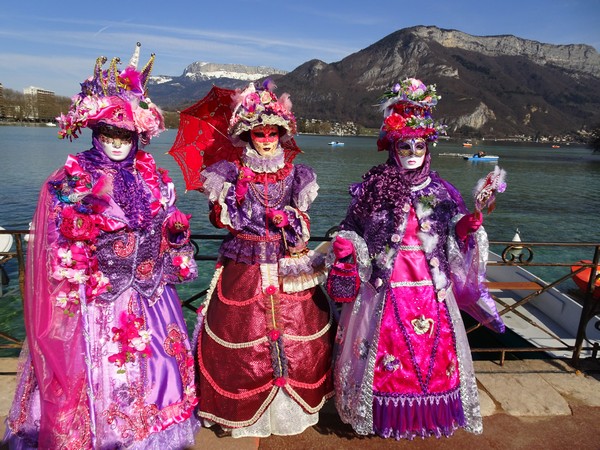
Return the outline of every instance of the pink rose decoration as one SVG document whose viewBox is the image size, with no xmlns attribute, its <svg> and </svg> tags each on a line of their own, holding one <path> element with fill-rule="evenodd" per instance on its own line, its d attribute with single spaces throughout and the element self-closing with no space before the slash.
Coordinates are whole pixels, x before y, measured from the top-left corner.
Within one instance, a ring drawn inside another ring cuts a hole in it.
<svg viewBox="0 0 600 450">
<path fill-rule="evenodd" d="M 59 228 L 62 235 L 68 239 L 79 241 L 94 241 L 98 235 L 99 231 L 96 227 L 94 222 L 90 216 L 78 213 L 77 213 L 73 207 L 66 207 L 63 209 L 62 220 Z"/>
<path fill-rule="evenodd" d="M 278 288 L 275 286 L 271 285 L 266 288 L 265 293 L 268 295 L 273 295 L 277 293 L 278 292 Z"/>
<path fill-rule="evenodd" d="M 280 336 L 280 334 L 279 330 L 271 330 L 269 333 L 269 337 L 272 341 L 276 341 Z"/>
</svg>

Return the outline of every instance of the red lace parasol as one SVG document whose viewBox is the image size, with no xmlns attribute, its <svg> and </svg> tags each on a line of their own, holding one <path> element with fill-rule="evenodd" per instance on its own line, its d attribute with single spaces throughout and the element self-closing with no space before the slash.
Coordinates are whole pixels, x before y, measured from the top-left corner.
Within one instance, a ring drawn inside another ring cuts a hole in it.
<svg viewBox="0 0 600 450">
<path fill-rule="evenodd" d="M 237 91 L 213 86 L 206 96 L 196 103 L 180 113 L 180 122 L 178 132 L 174 144 L 168 153 L 177 161 L 183 173 L 187 190 L 201 190 L 200 172 L 212 164 L 222 160 L 234 161 L 240 158 L 243 148 L 234 146 L 229 139 L 227 131 L 232 113 L 232 97 Z M 281 143 L 286 153 L 286 160 L 291 162 L 300 151 L 294 139 Z"/>
</svg>

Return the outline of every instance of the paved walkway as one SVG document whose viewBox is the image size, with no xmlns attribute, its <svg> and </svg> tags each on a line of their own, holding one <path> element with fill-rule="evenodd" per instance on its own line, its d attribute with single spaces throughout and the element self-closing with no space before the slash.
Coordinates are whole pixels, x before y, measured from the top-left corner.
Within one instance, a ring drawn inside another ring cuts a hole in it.
<svg viewBox="0 0 600 450">
<path fill-rule="evenodd" d="M 408 449 L 412 450 L 429 449 L 443 450 L 447 449 L 558 450 L 568 449 L 587 450 L 600 450 L 600 363 L 596 361 L 583 361 L 582 371 L 577 371 L 564 362 L 555 360 L 526 360 L 522 361 L 506 361 L 504 367 L 492 361 L 474 361 L 480 392 L 482 412 L 484 418 L 484 431 L 482 435 L 473 435 L 459 430 L 450 438 L 403 441 L 386 440 L 376 437 L 361 437 L 356 435 L 349 426 L 342 423 L 336 413 L 331 401 L 322 410 L 319 423 L 298 436 L 236 439 L 230 438 L 217 438 L 212 431 L 203 428 L 197 435 L 197 442 L 193 449 L 217 450 L 275 450 L 300 449 L 304 450 L 355 449 Z M 14 377 L 16 360 L 0 359 L 0 416 L 6 416 L 15 386 Z"/>
</svg>

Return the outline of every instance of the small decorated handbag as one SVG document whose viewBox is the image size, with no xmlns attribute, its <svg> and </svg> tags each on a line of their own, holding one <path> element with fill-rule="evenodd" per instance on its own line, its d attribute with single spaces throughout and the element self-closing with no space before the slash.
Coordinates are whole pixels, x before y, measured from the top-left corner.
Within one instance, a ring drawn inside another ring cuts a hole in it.
<svg viewBox="0 0 600 450">
<path fill-rule="evenodd" d="M 357 268 L 355 251 L 352 255 L 352 262 L 343 262 L 336 259 L 329 272 L 327 280 L 327 291 L 330 297 L 336 302 L 351 302 L 356 299 L 360 286 L 360 279 Z"/>
</svg>

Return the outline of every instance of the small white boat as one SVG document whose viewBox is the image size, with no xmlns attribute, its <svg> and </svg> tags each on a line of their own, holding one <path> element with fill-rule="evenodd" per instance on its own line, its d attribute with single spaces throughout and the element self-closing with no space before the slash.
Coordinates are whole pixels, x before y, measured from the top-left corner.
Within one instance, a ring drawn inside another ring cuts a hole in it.
<svg viewBox="0 0 600 450">
<path fill-rule="evenodd" d="M 13 236 L 10 234 L 0 234 L 0 253 L 5 253 L 10 251 L 12 247 L 13 243 Z M 2 264 L 6 260 L 10 258 L 0 255 L 0 296 L 4 295 L 3 294 L 3 287 L 8 284 L 9 281 L 8 276 Z M 4 228 L 0 227 L 0 230 L 4 230 Z"/>
<path fill-rule="evenodd" d="M 453 157 L 466 158 L 472 156 L 471 154 L 458 153 L 450 152 L 445 152 L 443 153 L 439 153 L 438 156 Z"/>
<path fill-rule="evenodd" d="M 12 246 L 13 242 L 13 238 L 12 234 L 1 234 L 0 237 L 0 253 L 7 252 L 9 252 Z M 0 230 L 6 230 L 2 227 L 0 227 Z M 0 255 L 0 262 L 2 261 L 2 257 Z"/>
<path fill-rule="evenodd" d="M 328 145 L 335 146 L 344 146 L 344 143 L 342 142 L 336 141 L 332 141 L 328 143 Z"/>
<path fill-rule="evenodd" d="M 58 125 L 54 122 L 48 122 L 44 124 L 47 126 L 50 127 L 55 127 Z"/>
</svg>

